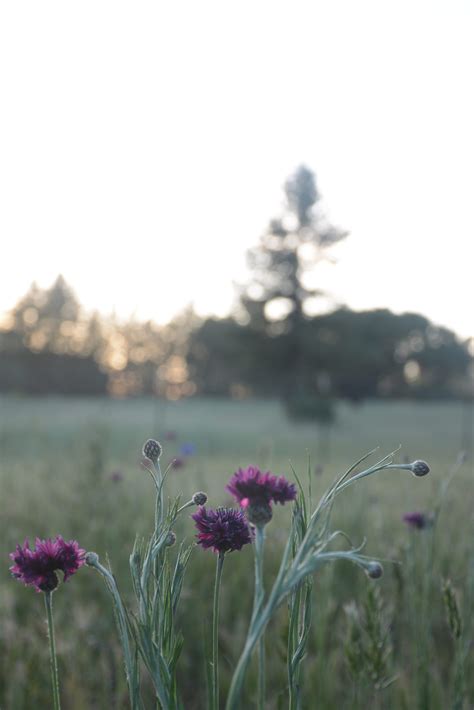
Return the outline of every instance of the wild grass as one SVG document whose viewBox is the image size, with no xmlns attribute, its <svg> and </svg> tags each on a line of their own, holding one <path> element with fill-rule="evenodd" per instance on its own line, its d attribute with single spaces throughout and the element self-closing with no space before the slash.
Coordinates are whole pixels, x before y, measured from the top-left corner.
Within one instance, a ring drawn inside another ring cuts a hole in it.
<svg viewBox="0 0 474 710">
<path fill-rule="evenodd" d="M 195 400 L 171 404 L 149 400 L 57 400 L 1 398 L 0 405 L 0 513 L 1 527 L 0 606 L 0 707 L 11 710 L 50 706 L 49 668 L 45 648 L 45 614 L 40 600 L 8 576 L 8 553 L 26 537 L 63 535 L 111 560 L 114 573 L 126 598 L 133 596 L 127 563 L 136 534 L 148 534 L 153 530 L 154 502 L 148 474 L 140 468 L 140 448 L 150 435 L 163 442 L 163 465 L 179 454 L 180 444 L 192 441 L 198 450 L 169 476 L 169 490 L 186 500 L 197 490 L 207 491 L 211 506 L 230 501 L 223 488 L 236 468 L 252 463 L 292 478 L 291 466 L 304 477 L 310 457 L 314 501 L 351 462 L 378 444 L 382 454 L 402 445 L 398 460 L 426 459 L 432 472 L 424 481 L 387 472 L 340 495 L 335 511 L 335 525 L 344 529 L 356 545 L 367 537 L 367 554 L 398 560 L 401 564 L 385 563 L 385 576 L 375 583 L 344 562 L 320 570 L 312 586 L 312 626 L 305 644 L 306 659 L 296 667 L 302 708 L 424 708 L 471 707 L 474 703 L 474 680 L 467 670 L 473 661 L 471 612 L 474 601 L 474 540 L 472 451 L 448 488 L 435 527 L 412 531 L 400 520 L 403 513 L 415 510 L 435 511 L 439 491 L 461 450 L 469 444 L 464 405 L 456 403 L 372 403 L 355 408 L 339 405 L 336 425 L 323 433 L 311 425 L 290 425 L 276 402 Z M 84 569 L 55 594 L 55 616 L 63 708 L 127 708 L 128 696 L 122 659 L 107 591 L 92 570 Z M 190 558 L 177 620 L 186 637 L 177 672 L 186 710 L 207 708 L 206 670 L 203 651 L 211 646 L 212 593 L 215 561 L 212 555 L 195 548 Z M 224 698 L 245 638 L 252 606 L 253 572 L 252 550 L 245 549 L 228 557 L 220 601 L 220 653 L 221 693 Z M 288 647 L 288 610 L 283 606 L 267 630 L 267 708 L 287 708 L 288 648 L 296 652 L 299 631 L 292 628 Z M 266 533 L 265 577 L 273 580 L 290 521 L 289 510 L 278 510 Z M 451 581 L 462 621 L 462 639 L 453 637 L 444 603 L 447 578 Z M 245 686 L 244 708 L 254 706 L 257 687 L 256 669 L 251 667 Z M 361 672 L 354 672 L 351 642 L 363 644 L 367 657 Z M 177 530 L 179 540 L 193 540 L 193 523 L 185 515 Z M 176 431 L 176 441 L 164 440 L 167 431 Z M 113 481 L 112 472 L 121 472 L 122 480 Z M 150 687 L 147 707 L 153 707 Z M 377 583 L 377 597 L 369 589 Z"/>
</svg>

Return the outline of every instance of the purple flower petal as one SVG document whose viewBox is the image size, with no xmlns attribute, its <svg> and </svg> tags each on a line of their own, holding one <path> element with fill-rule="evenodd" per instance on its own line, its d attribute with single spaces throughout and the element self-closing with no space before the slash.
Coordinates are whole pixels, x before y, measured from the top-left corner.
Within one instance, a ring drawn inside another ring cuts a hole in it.
<svg viewBox="0 0 474 710">
<path fill-rule="evenodd" d="M 420 529 L 427 527 L 428 521 L 427 517 L 424 513 L 417 511 L 413 512 L 403 515 L 403 521 L 409 526 L 413 528 Z"/>
<path fill-rule="evenodd" d="M 215 510 L 200 507 L 197 513 L 191 516 L 195 522 L 198 531 L 197 538 L 198 543 L 205 549 L 211 548 L 217 553 L 223 553 L 237 550 L 241 550 L 244 545 L 250 543 L 252 539 L 249 527 L 245 517 L 242 511 L 230 508 L 218 508 Z"/>
<path fill-rule="evenodd" d="M 36 591 L 51 591 L 56 588 L 58 584 L 57 571 L 62 571 L 64 582 L 78 570 L 84 563 L 85 550 L 81 549 L 76 541 L 72 540 L 67 543 L 60 535 L 56 538 L 43 540 L 37 538 L 35 550 L 31 550 L 28 539 L 21 548 L 19 544 L 14 552 L 9 554 L 14 564 L 10 569 L 11 574 L 26 585 L 35 587 Z"/>
<path fill-rule="evenodd" d="M 236 499 L 241 505 L 247 506 L 256 503 L 265 503 L 269 504 L 272 502 L 282 504 L 295 500 L 297 493 L 295 485 L 291 483 L 283 476 L 278 477 L 269 472 L 263 473 L 255 466 L 250 466 L 245 469 L 239 469 L 232 477 L 227 485 L 227 489 Z"/>
</svg>

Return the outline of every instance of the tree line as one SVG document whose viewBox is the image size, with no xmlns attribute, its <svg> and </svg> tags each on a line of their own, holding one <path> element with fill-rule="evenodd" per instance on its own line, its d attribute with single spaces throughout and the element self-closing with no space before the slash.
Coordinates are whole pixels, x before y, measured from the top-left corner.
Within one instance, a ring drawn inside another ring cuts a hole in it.
<svg viewBox="0 0 474 710">
<path fill-rule="evenodd" d="M 85 315 L 70 288 L 61 276 L 50 289 L 33 286 L 4 320 L 0 332 L 0 391 L 31 394 L 97 395 L 106 394 L 117 396 L 156 395 L 174 399 L 199 394 L 237 397 L 258 396 L 283 398 L 291 404 L 291 398 L 334 397 L 357 401 L 370 397 L 439 397 L 468 396 L 471 358 L 467 346 L 450 330 L 434 326 L 427 318 L 418 314 L 395 315 L 385 308 L 357 313 L 345 307 L 328 314 L 303 318 L 297 329 L 298 341 L 296 347 L 294 330 L 272 334 L 234 317 L 200 319 L 189 309 L 165 326 L 134 320 L 124 322 L 97 314 Z"/>
<path fill-rule="evenodd" d="M 334 398 L 343 398 L 355 402 L 374 397 L 394 397 L 431 398 L 472 396 L 472 360 L 467 342 L 462 342 L 451 330 L 435 326 L 425 317 L 415 313 L 395 314 L 384 308 L 357 313 L 345 307 L 323 314 L 314 314 L 321 291 L 317 287 L 317 264 L 331 256 L 331 247 L 347 237 L 347 233 L 329 223 L 321 206 L 322 202 L 314 174 L 303 165 L 285 182 L 282 214 L 272 220 L 258 243 L 248 254 L 250 280 L 239 289 L 237 307 L 229 318 L 198 318 L 190 308 L 164 326 L 132 319 L 125 321 L 95 313 L 85 313 L 71 288 L 61 275 L 50 288 L 42 289 L 34 284 L 2 321 L 0 328 L 0 392 L 35 394 L 138 396 L 149 395 L 178 399 L 196 394 L 237 397 L 260 396 L 281 398 L 293 417 L 330 419 Z"/>
</svg>

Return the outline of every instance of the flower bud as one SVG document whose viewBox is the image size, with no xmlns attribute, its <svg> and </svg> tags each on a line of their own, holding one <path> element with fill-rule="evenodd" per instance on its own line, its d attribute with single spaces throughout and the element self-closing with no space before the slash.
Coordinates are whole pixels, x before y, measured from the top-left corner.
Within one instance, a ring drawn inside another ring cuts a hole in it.
<svg viewBox="0 0 474 710">
<path fill-rule="evenodd" d="M 166 547 L 170 547 L 174 545 L 176 542 L 176 535 L 173 531 L 169 531 L 166 537 L 165 543 L 164 543 Z"/>
<path fill-rule="evenodd" d="M 59 582 L 58 581 L 58 577 L 54 571 L 47 574 L 44 578 L 42 582 L 38 584 L 38 589 L 46 593 L 50 593 L 54 591 L 58 586 Z"/>
<path fill-rule="evenodd" d="M 381 564 L 375 561 L 373 561 L 368 563 L 366 571 L 367 575 L 372 579 L 376 579 L 380 578 L 383 574 L 383 568 Z"/>
<path fill-rule="evenodd" d="M 206 504 L 208 498 L 206 493 L 200 491 L 195 493 L 192 497 L 192 500 L 194 504 L 200 506 L 205 505 L 205 502 Z"/>
<path fill-rule="evenodd" d="M 425 461 L 421 460 L 416 460 L 411 464 L 411 468 L 412 472 L 415 476 L 420 477 L 427 475 L 429 473 L 430 469 L 428 465 Z"/>
<path fill-rule="evenodd" d="M 97 553 L 93 552 L 87 552 L 85 557 L 85 561 L 87 565 L 91 566 L 95 566 L 99 561 L 99 557 Z"/>
<path fill-rule="evenodd" d="M 265 526 L 272 518 L 272 509 L 270 504 L 264 501 L 256 501 L 249 504 L 245 509 L 249 522 L 256 526 Z"/>
<path fill-rule="evenodd" d="M 160 457 L 162 453 L 162 448 L 161 444 L 157 441 L 153 439 L 148 439 L 143 447 L 143 455 L 154 463 L 156 463 Z"/>
</svg>

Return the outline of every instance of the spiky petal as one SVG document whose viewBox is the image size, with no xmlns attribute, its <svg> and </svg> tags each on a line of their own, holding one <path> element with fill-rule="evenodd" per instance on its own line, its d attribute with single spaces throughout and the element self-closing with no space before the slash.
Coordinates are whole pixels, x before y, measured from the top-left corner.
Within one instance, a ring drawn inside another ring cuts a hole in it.
<svg viewBox="0 0 474 710">
<path fill-rule="evenodd" d="M 240 468 L 232 477 L 227 485 L 227 489 L 243 507 L 248 507 L 249 505 L 265 503 L 269 504 L 273 502 L 281 504 L 295 500 L 297 493 L 295 485 L 291 483 L 283 476 L 279 477 L 269 472 L 263 473 L 255 466 L 250 466 L 245 469 Z"/>
<path fill-rule="evenodd" d="M 18 545 L 14 553 L 10 553 L 10 557 L 14 563 L 10 568 L 11 575 L 28 586 L 32 586 L 39 592 L 53 591 L 58 585 L 57 571 L 62 571 L 64 583 L 84 564 L 85 550 L 81 549 L 75 539 L 67 542 L 59 535 L 54 539 L 43 540 L 36 538 L 34 551 L 30 548 L 29 541 L 25 540 L 24 546 Z"/>
<path fill-rule="evenodd" d="M 207 509 L 201 506 L 197 512 L 191 516 L 195 522 L 198 531 L 197 538 L 197 543 L 206 549 L 211 548 L 217 553 L 223 553 L 241 550 L 243 546 L 252 541 L 250 530 L 246 519 L 242 511 L 230 508 Z"/>
</svg>

